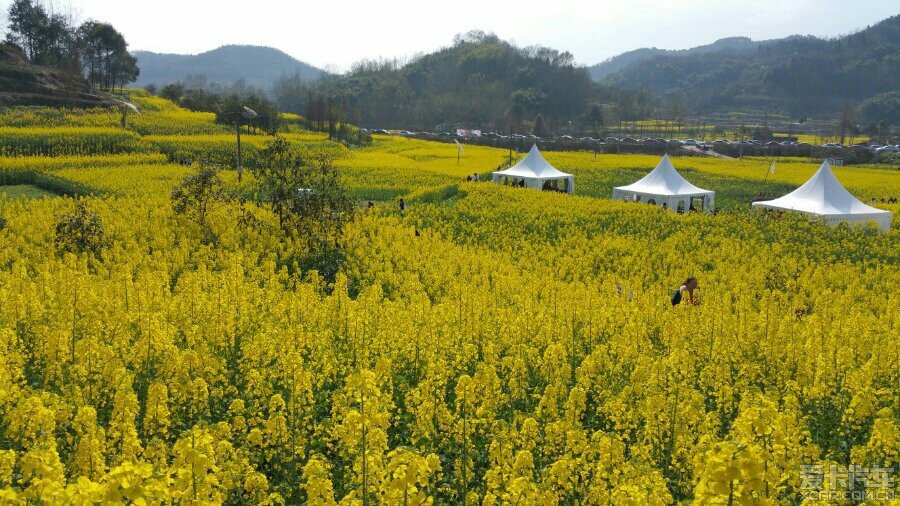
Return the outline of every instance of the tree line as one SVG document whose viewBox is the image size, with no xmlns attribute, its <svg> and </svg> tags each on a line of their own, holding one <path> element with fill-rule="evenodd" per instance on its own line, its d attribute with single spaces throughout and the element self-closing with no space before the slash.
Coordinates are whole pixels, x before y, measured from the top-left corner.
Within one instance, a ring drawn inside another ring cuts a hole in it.
<svg viewBox="0 0 900 506">
<path fill-rule="evenodd" d="M 260 128 L 267 133 L 273 134 L 279 131 L 289 131 L 293 128 L 328 133 L 329 139 L 348 144 L 361 145 L 366 144 L 371 140 L 356 127 L 358 116 L 352 116 L 352 111 L 348 108 L 346 100 L 304 87 L 303 100 L 294 102 L 294 107 L 284 108 L 264 90 L 255 88 L 241 79 L 227 85 L 211 82 L 202 76 L 189 76 L 184 80 L 169 84 L 158 90 L 155 85 L 147 85 L 147 90 L 190 110 L 215 113 L 217 123 L 233 125 L 237 122 L 250 128 Z M 255 111 L 259 116 L 251 120 L 244 119 L 234 112 L 243 110 L 245 106 Z M 299 116 L 285 116 L 280 112 L 291 112 Z"/>
<path fill-rule="evenodd" d="M 450 130 L 458 125 L 471 125 L 499 131 L 513 130 L 521 132 L 532 128 L 537 115 L 541 114 L 550 130 L 557 130 L 587 112 L 593 93 L 593 84 L 585 68 L 575 65 L 573 55 L 540 46 L 520 48 L 489 33 L 474 31 L 456 37 L 452 46 L 401 65 L 398 61 L 367 61 L 356 64 L 349 74 L 325 84 L 329 93 L 343 97 L 351 110 L 359 110 L 360 124 L 391 128 L 413 128 L 427 130 Z"/>
<path fill-rule="evenodd" d="M 327 122 L 328 116 L 337 115 L 367 128 L 449 131 L 463 127 L 509 133 L 535 133 L 540 135 L 580 130 L 599 130 L 616 121 L 637 119 L 642 114 L 649 114 L 659 100 L 646 92 L 615 89 L 591 81 L 586 68 L 575 64 L 572 54 L 540 46 L 518 47 L 486 32 L 475 31 L 456 36 L 452 46 L 407 61 L 382 59 L 357 62 L 346 75 L 326 75 L 314 82 L 297 75 L 285 76 L 275 82 L 270 94 L 281 109 L 303 115 L 308 119 Z"/>
<path fill-rule="evenodd" d="M 140 73 L 137 61 L 128 51 L 127 43 L 123 35 L 108 23 L 90 20 L 77 25 L 73 16 L 54 11 L 40 0 L 14 0 L 8 10 L 8 26 L 5 41 L 21 50 L 30 63 L 65 69 L 75 73 L 81 73 L 93 87 L 109 91 L 135 81 Z"/>
</svg>

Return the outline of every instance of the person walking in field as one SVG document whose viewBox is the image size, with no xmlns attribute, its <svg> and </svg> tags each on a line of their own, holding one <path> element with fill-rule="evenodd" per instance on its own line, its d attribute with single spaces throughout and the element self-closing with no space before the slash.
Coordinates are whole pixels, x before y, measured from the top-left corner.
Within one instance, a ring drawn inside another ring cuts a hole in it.
<svg viewBox="0 0 900 506">
<path fill-rule="evenodd" d="M 400 197 L 398 205 L 401 214 L 405 212 L 406 208 L 407 207 L 404 199 Z"/>
<path fill-rule="evenodd" d="M 683 301 L 684 295 L 683 297 L 684 291 L 688 293 L 689 302 L 693 305 L 699 305 L 699 298 L 695 299 L 694 295 L 694 291 L 699 289 L 699 285 L 697 280 L 695 277 L 691 276 L 675 291 L 672 297 L 671 302 L 674 307 L 678 305 Z"/>
</svg>

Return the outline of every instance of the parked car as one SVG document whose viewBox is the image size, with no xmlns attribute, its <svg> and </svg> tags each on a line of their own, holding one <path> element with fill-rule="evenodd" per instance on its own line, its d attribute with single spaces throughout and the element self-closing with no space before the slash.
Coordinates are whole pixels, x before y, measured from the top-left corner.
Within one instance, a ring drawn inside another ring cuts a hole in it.
<svg viewBox="0 0 900 506">
<path fill-rule="evenodd" d="M 765 146 L 770 147 L 779 147 L 782 145 L 778 142 L 774 141 L 770 141 L 766 143 Z"/>
<path fill-rule="evenodd" d="M 829 148 L 843 148 L 843 145 L 842 145 L 838 143 L 825 143 L 827 144 L 823 144 L 822 147 Z"/>
<path fill-rule="evenodd" d="M 713 141 L 713 144 L 718 145 L 729 145 L 733 143 L 727 139 L 720 138 Z"/>
<path fill-rule="evenodd" d="M 698 142 L 694 139 L 687 139 L 683 141 L 682 140 L 682 144 L 688 146 L 697 146 Z"/>
<path fill-rule="evenodd" d="M 618 143 L 619 141 L 620 140 L 614 137 L 607 137 L 606 140 L 606 142 L 611 143 Z"/>
</svg>

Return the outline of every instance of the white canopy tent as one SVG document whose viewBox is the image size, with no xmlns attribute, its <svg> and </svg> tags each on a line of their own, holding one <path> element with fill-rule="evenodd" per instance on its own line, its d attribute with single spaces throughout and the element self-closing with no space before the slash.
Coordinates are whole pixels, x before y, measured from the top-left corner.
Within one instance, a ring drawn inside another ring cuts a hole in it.
<svg viewBox="0 0 900 506">
<path fill-rule="evenodd" d="M 614 199 L 642 202 L 653 204 L 681 212 L 692 208 L 709 212 L 714 211 L 714 202 L 715 192 L 699 188 L 689 182 L 677 172 L 666 153 L 655 168 L 646 176 L 633 184 L 614 188 L 613 193 Z"/>
<path fill-rule="evenodd" d="M 827 159 L 809 180 L 791 193 L 777 199 L 752 203 L 752 207 L 773 210 L 797 212 L 822 217 L 827 224 L 835 224 L 840 222 L 863 223 L 876 222 L 879 228 L 885 231 L 891 228 L 892 212 L 869 206 L 858 200 L 844 188 L 836 178 Z"/>
<path fill-rule="evenodd" d="M 541 154 L 536 145 L 533 145 L 526 157 L 510 168 L 500 171 L 493 172 L 493 182 L 497 183 L 537 189 L 544 189 L 562 191 L 570 194 L 574 193 L 574 176 L 560 171 L 549 164 Z"/>
</svg>

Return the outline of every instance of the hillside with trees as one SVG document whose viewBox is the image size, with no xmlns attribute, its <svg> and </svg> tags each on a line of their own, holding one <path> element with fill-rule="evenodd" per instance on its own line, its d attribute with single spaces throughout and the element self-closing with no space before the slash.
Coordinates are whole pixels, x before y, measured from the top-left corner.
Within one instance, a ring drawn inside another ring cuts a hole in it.
<svg viewBox="0 0 900 506">
<path fill-rule="evenodd" d="M 330 77 L 315 85 L 307 84 L 294 76 L 280 80 L 273 89 L 273 95 L 282 107 L 302 114 L 315 103 L 314 95 L 324 94 L 361 125 L 380 128 L 447 129 L 462 125 L 507 131 L 511 124 L 516 130 L 531 129 L 536 117 L 541 115 L 549 128 L 554 129 L 587 113 L 595 89 L 586 69 L 576 65 L 571 54 L 542 47 L 519 48 L 492 35 L 476 31 L 457 37 L 452 46 L 414 59 L 406 64 L 392 60 L 366 61 L 356 64 L 347 75 Z"/>
<path fill-rule="evenodd" d="M 139 72 L 136 59 L 128 52 L 126 39 L 112 25 L 90 19 L 82 23 L 76 23 L 73 16 L 54 10 L 54 5 L 36 0 L 14 0 L 5 15 L 8 23 L 4 39 L 0 44 L 0 106 L 94 107 L 110 105 L 114 100 L 106 93 L 122 87 L 134 81 Z"/>
<path fill-rule="evenodd" d="M 85 79 L 78 73 L 52 67 L 32 64 L 21 49 L 6 43 L 0 43 L 0 107 L 21 106 L 77 107 L 88 108 L 111 105 L 109 98 L 96 93 Z"/>
<path fill-rule="evenodd" d="M 664 98 L 676 97 L 692 110 L 700 112 L 744 110 L 748 109 L 782 111 L 794 115 L 809 115 L 838 114 L 847 104 L 858 105 L 878 95 L 898 91 L 900 71 L 900 16 L 894 16 L 857 33 L 833 39 L 797 36 L 757 44 L 752 50 L 730 48 L 709 52 L 666 53 L 639 60 L 606 77 L 602 82 L 609 86 L 635 90 L 643 88 Z M 900 124 L 899 117 L 882 118 L 893 124 Z M 890 100 L 894 95 L 883 96 L 878 100 Z M 875 108 L 866 109 L 878 114 Z M 874 117 L 862 120 L 874 121 Z"/>
<path fill-rule="evenodd" d="M 670 50 L 655 48 L 641 48 L 626 52 L 589 67 L 588 70 L 592 78 L 596 80 L 601 80 L 608 76 L 625 69 L 634 64 L 661 56 L 674 56 L 697 55 L 718 52 L 732 52 L 737 53 L 754 51 L 759 44 L 763 44 L 767 42 L 756 42 L 747 37 L 729 37 L 717 40 L 713 43 L 682 50 Z"/>
</svg>

